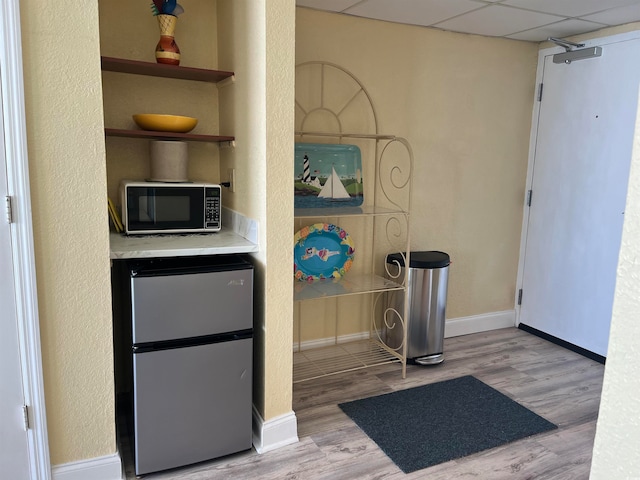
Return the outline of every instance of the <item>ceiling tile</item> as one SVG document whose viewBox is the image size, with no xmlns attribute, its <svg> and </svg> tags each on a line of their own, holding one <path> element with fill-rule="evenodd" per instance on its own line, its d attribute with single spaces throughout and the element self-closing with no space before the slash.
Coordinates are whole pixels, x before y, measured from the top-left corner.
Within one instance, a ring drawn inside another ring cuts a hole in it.
<svg viewBox="0 0 640 480">
<path fill-rule="evenodd" d="M 483 4 L 469 0 L 366 0 L 348 9 L 344 13 L 402 23 L 417 25 L 430 25 L 479 8 L 483 8 Z"/>
<path fill-rule="evenodd" d="M 638 0 L 507 0 L 502 4 L 514 6 L 540 12 L 555 14 L 572 17 L 581 16 L 597 12 L 610 8 L 618 7 L 638 3 Z"/>
<path fill-rule="evenodd" d="M 617 25 L 639 21 L 640 21 L 640 4 L 630 6 L 612 9 L 604 12 L 583 17 L 583 19 L 603 23 L 609 25 Z"/>
<path fill-rule="evenodd" d="M 497 36 L 501 36 L 508 35 L 563 20 L 563 17 L 556 16 L 511 8 L 499 5 L 492 5 L 481 9 L 443 22 L 436 25 L 436 27 L 448 30 L 458 31 L 482 35 Z"/>
<path fill-rule="evenodd" d="M 340 12 L 351 6 L 355 4 L 361 0 L 296 0 L 296 5 L 298 6 L 314 8 L 327 11 Z"/>
<path fill-rule="evenodd" d="M 519 40 L 533 41 L 538 42 L 545 41 L 550 37 L 557 37 L 561 38 L 596 30 L 606 27 L 606 25 L 575 19 L 569 19 L 563 21 L 507 36 L 509 38 Z"/>
<path fill-rule="evenodd" d="M 363 17 L 414 25 L 434 26 L 447 30 L 491 36 L 503 36 L 514 39 L 530 41 L 543 41 L 550 36 L 563 37 L 594 31 L 604 27 L 640 21 L 640 0 L 295 0 L 298 6 L 328 11 L 345 13 Z"/>
</svg>

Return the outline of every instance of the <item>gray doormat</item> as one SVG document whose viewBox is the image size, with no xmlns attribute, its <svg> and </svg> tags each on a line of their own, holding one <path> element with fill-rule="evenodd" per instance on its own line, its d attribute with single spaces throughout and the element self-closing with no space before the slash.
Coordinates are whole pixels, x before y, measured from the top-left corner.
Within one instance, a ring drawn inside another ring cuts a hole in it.
<svg viewBox="0 0 640 480">
<path fill-rule="evenodd" d="M 558 427 L 472 376 L 458 378 L 341 404 L 339 406 L 384 452 L 405 474 L 508 443 L 520 439 L 557 428 Z"/>
</svg>

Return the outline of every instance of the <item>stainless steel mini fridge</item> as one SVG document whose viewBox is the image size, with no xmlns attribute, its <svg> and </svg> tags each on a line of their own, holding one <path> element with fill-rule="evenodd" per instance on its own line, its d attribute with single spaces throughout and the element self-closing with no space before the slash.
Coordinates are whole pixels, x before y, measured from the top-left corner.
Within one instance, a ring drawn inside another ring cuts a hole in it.
<svg viewBox="0 0 640 480">
<path fill-rule="evenodd" d="M 134 456 L 136 476 L 198 462 L 252 448 L 252 312 L 253 266 L 239 255 L 221 256 L 160 259 L 130 262 L 127 269 L 131 302 Z"/>
</svg>

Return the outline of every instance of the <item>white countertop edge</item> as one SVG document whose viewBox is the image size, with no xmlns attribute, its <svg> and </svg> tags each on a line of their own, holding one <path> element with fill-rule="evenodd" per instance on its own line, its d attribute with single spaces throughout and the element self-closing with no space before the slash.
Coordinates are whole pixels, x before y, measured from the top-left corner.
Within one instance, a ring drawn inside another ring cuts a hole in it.
<svg viewBox="0 0 640 480">
<path fill-rule="evenodd" d="M 231 231 L 232 230 L 223 230 L 217 233 L 208 234 L 127 236 L 117 233 L 110 233 L 110 259 L 117 259 L 167 257 L 227 254 L 240 253 L 252 253 L 258 251 L 258 245 Z"/>
</svg>

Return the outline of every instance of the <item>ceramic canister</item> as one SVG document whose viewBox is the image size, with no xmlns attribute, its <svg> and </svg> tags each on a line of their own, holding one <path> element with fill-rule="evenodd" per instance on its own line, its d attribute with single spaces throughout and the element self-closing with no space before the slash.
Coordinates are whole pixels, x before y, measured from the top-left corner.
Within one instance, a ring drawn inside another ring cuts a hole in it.
<svg viewBox="0 0 640 480">
<path fill-rule="evenodd" d="M 188 159 L 187 142 L 177 141 L 150 140 L 150 168 L 151 176 L 150 180 L 154 181 L 177 182 L 184 182 L 188 181 Z"/>
</svg>

